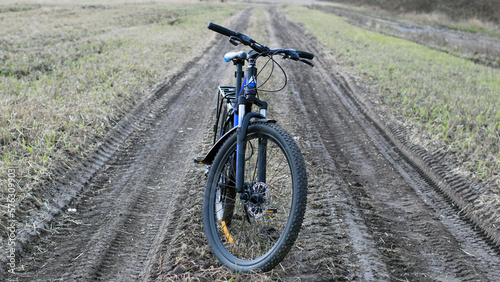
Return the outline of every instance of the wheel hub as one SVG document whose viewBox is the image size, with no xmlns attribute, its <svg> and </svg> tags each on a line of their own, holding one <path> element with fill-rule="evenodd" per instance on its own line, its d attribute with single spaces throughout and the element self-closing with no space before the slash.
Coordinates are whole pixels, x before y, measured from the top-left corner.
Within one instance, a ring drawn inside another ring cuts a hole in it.
<svg viewBox="0 0 500 282">
<path fill-rule="evenodd" d="M 263 182 L 255 182 L 249 189 L 249 199 L 247 203 L 247 211 L 250 216 L 255 218 L 259 218 L 263 216 L 266 212 L 267 208 L 267 202 L 268 196 L 267 192 L 268 188 L 267 184 Z"/>
</svg>

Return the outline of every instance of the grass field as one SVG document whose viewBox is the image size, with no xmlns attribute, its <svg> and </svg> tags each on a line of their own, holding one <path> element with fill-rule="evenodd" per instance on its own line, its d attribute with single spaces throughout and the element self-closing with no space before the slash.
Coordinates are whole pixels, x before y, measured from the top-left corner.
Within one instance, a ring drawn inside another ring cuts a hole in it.
<svg viewBox="0 0 500 282">
<path fill-rule="evenodd" d="M 342 19 L 333 15 L 300 7 L 290 7 L 289 11 L 291 19 L 301 23 L 335 55 L 341 65 L 347 66 L 379 95 L 381 103 L 411 130 L 411 140 L 429 150 L 444 149 L 456 156 L 463 166 L 463 172 L 475 177 L 500 185 L 500 70 L 478 65 L 466 60 L 410 42 L 355 27 L 347 23 Z"/>
<path fill-rule="evenodd" d="M 37 1 L 27 1 L 23 4 L 12 1 L 0 5 L 0 151 L 0 176 L 3 184 L 7 181 L 7 168 L 15 167 L 17 177 L 16 204 L 28 197 L 36 198 L 36 188 L 42 180 L 50 177 L 51 170 L 57 164 L 70 164 L 74 159 L 92 149 L 110 126 L 128 109 L 151 93 L 150 89 L 181 68 L 187 61 L 200 54 L 214 34 L 206 31 L 204 27 L 208 21 L 223 22 L 238 10 L 237 6 L 193 1 L 168 1 L 164 2 L 132 1 L 90 1 L 73 4 L 56 1 L 48 1 L 41 4 Z M 2 211 L 6 206 L 6 184 L 2 186 Z"/>
</svg>

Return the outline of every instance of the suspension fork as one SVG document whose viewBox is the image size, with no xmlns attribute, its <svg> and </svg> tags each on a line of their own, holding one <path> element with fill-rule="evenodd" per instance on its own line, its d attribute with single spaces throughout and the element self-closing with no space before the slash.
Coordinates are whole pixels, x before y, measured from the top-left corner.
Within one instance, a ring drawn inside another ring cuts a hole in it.
<svg viewBox="0 0 500 282">
<path fill-rule="evenodd" d="M 245 192 L 244 174 L 245 166 L 246 138 L 248 127 L 252 118 L 263 118 L 259 113 L 251 112 L 246 114 L 236 132 L 237 136 L 236 163 L 236 190 L 240 195 Z M 260 171 L 259 167 L 258 169 L 259 173 Z"/>
<path fill-rule="evenodd" d="M 237 192 L 241 194 L 245 192 L 244 174 L 245 168 L 246 136 L 247 136 L 248 127 L 252 118 L 256 118 L 266 120 L 264 116 L 259 113 L 251 112 L 246 114 L 242 122 L 236 131 L 237 137 L 236 162 L 236 188 Z M 258 147 L 257 152 L 257 182 L 266 182 L 266 174 L 267 152 L 267 139 L 259 137 Z"/>
<path fill-rule="evenodd" d="M 244 198 L 246 187 L 244 180 L 245 162 L 246 142 L 245 140 L 247 135 L 248 127 L 252 118 L 266 119 L 267 103 L 256 98 L 256 82 L 255 77 L 256 69 L 253 63 L 249 59 L 249 66 L 247 69 L 247 77 L 250 78 L 245 88 L 245 95 L 240 95 L 238 98 L 238 115 L 239 119 L 237 133 L 236 166 L 236 189 L 240 196 Z M 262 182 L 266 182 L 265 173 L 267 140 L 260 138 L 258 146 L 257 165 L 258 165 L 257 169 L 258 173 L 257 177 L 257 181 Z M 260 110 L 259 114 L 250 110 L 253 104 L 257 105 Z"/>
</svg>

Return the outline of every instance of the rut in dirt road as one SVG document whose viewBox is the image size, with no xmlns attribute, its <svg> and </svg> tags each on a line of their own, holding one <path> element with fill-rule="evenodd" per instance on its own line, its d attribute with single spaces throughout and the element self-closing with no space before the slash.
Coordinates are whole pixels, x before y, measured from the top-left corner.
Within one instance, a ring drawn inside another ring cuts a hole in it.
<svg viewBox="0 0 500 282">
<path fill-rule="evenodd" d="M 316 72 L 296 71 L 290 74 L 295 101 L 303 112 L 303 128 L 317 128 L 310 134 L 322 141 L 325 150 L 326 160 L 331 162 L 333 173 L 341 179 L 339 194 L 349 199 L 338 205 L 353 204 L 343 215 L 352 249 L 357 256 L 357 269 L 353 269 L 355 277 L 368 280 L 377 279 L 406 280 L 447 279 L 494 281 L 500 279 L 500 261 L 497 250 L 487 243 L 483 236 L 475 231 L 473 226 L 459 218 L 443 196 L 435 191 L 411 163 L 407 163 L 382 130 L 375 125 L 356 99 L 354 86 L 332 67 L 333 63 L 311 37 L 304 33 L 301 27 L 286 20 L 277 9 L 270 9 L 271 26 L 281 42 L 294 43 L 297 49 L 313 51 L 316 55 Z M 332 191 L 324 191 L 327 196 Z M 331 238 L 332 242 L 336 242 L 337 238 Z"/>
<path fill-rule="evenodd" d="M 189 192 L 182 184 L 183 177 L 192 165 L 192 161 L 197 143 L 202 139 L 211 109 L 206 107 L 206 99 L 212 102 L 214 95 L 208 95 L 206 89 L 216 89 L 216 75 L 224 73 L 224 60 L 212 61 L 219 49 L 227 48 L 228 42 L 219 40 L 214 44 L 206 49 L 167 84 L 160 88 L 156 94 L 158 98 L 150 104 L 144 120 L 128 126 L 134 129 L 132 134 L 122 143 L 118 151 L 112 158 L 83 189 L 82 193 L 69 205 L 77 210 L 76 214 L 64 213 L 54 224 L 54 233 L 42 236 L 31 248 L 32 256 L 23 261 L 27 268 L 21 275 L 24 279 L 42 280 L 60 279 L 64 281 L 75 280 L 91 280 L 95 279 L 125 281 L 150 278 L 162 243 L 173 234 L 166 234 L 171 230 L 170 225 L 176 225 L 176 216 L 183 208 L 183 196 Z M 248 8 L 245 13 L 239 13 L 242 18 L 250 15 Z M 242 24 L 237 28 L 244 29 Z"/>
</svg>

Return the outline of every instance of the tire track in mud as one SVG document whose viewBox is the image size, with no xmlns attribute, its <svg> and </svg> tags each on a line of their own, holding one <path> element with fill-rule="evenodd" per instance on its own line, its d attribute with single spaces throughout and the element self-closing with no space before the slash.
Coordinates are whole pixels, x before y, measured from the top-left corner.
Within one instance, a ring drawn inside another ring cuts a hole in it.
<svg viewBox="0 0 500 282">
<path fill-rule="evenodd" d="M 126 280 L 148 279 L 155 271 L 154 266 L 165 243 L 179 220 L 176 216 L 182 213 L 183 196 L 188 192 L 181 184 L 192 163 L 195 146 L 203 137 L 210 109 L 206 107 L 206 99 L 213 100 L 213 95 L 207 96 L 206 89 L 216 89 L 215 76 L 223 73 L 223 61 L 212 62 L 219 49 L 228 47 L 229 42 L 218 40 L 188 65 L 181 73 L 155 93 L 155 99 L 143 106 L 142 119 L 127 126 L 131 130 L 127 136 L 111 136 L 110 140 L 116 139 L 121 146 L 112 155 L 111 162 L 90 160 L 86 166 L 95 171 L 94 179 L 85 181 L 79 196 L 68 205 L 77 209 L 76 213 L 63 213 L 58 221 L 53 222 L 53 234 L 42 236 L 36 245 L 31 245 L 32 257 L 25 258 L 26 271 L 20 275 L 27 280 Z M 248 14 L 248 9 L 241 13 L 234 18 Z"/>
<path fill-rule="evenodd" d="M 313 71 L 304 71 L 292 66 L 286 69 L 293 70 L 290 87 L 298 105 L 303 115 L 303 127 L 317 128 L 311 132 L 312 138 L 321 140 L 326 150 L 321 153 L 332 161 L 316 165 L 328 166 L 331 162 L 337 165 L 331 170 L 339 180 L 337 189 L 341 201 L 330 205 L 344 212 L 337 214 L 344 223 L 347 239 L 339 240 L 331 236 L 327 238 L 334 244 L 351 241 L 350 250 L 357 256 L 351 257 L 344 253 L 343 265 L 338 268 L 353 272 L 348 278 L 371 280 L 375 279 L 414 280 L 434 279 L 496 280 L 500 277 L 500 260 L 497 251 L 467 222 L 459 218 L 456 211 L 441 194 L 437 192 L 411 163 L 404 159 L 386 135 L 359 106 L 349 82 L 339 73 L 330 73 L 332 62 L 312 38 L 303 32 L 301 27 L 288 21 L 275 9 L 271 9 L 272 26 L 276 28 L 275 34 L 289 46 L 291 41 L 297 49 L 312 51 L 317 54 L 315 60 L 317 68 Z M 321 191 L 327 199 L 332 191 Z M 372 241 L 365 250 L 359 244 L 363 244 Z M 323 210 L 326 205 L 318 205 Z"/>
<path fill-rule="evenodd" d="M 299 238 L 296 243 L 297 247 L 281 265 L 288 270 L 281 277 L 308 279 L 324 281 L 329 280 L 387 280 L 389 276 L 386 267 L 376 250 L 376 246 L 352 197 L 341 187 L 346 184 L 338 175 L 339 167 L 327 150 L 331 140 L 323 139 L 320 134 L 321 129 L 313 125 L 305 106 L 299 99 L 295 78 L 291 78 L 287 87 L 287 91 L 270 95 L 271 105 L 282 104 L 276 109 L 271 109 L 279 112 L 278 122 L 294 135 L 302 151 L 307 164 L 309 181 L 308 194 L 308 205 L 304 223 Z M 290 24 L 282 18 L 277 18 L 278 9 L 268 9 L 268 28 L 272 45 L 298 49 L 308 51 L 316 51 L 312 49 L 299 48 L 296 41 L 291 40 L 290 34 L 283 34 L 281 28 Z M 299 73 L 315 73 L 317 69 L 295 62 L 289 62 L 286 67 L 287 73 L 295 71 Z M 307 87 L 311 87 L 304 95 L 312 95 L 315 81 L 309 81 Z M 279 26 L 276 21 L 280 22 Z"/>
<path fill-rule="evenodd" d="M 211 77 L 203 81 L 208 83 L 203 87 L 207 99 L 204 105 L 205 117 L 194 117 L 200 124 L 199 133 L 204 136 L 197 141 L 198 148 L 192 150 L 189 156 L 189 164 L 186 168 L 186 176 L 182 180 L 184 198 L 178 197 L 174 206 L 178 207 L 169 216 L 177 219 L 166 226 L 167 233 L 160 245 L 159 255 L 154 263 L 154 267 L 150 273 L 149 280 L 183 280 L 187 278 L 192 278 L 191 273 L 197 271 L 204 273 L 205 268 L 212 268 L 218 264 L 215 257 L 207 257 L 206 253 L 210 252 L 203 232 L 202 221 L 203 216 L 201 209 L 206 178 L 204 175 L 205 167 L 192 162 L 194 156 L 203 156 L 212 145 L 206 142 L 213 139 L 212 125 L 216 102 L 215 103 L 217 87 L 228 78 L 232 84 L 234 80 L 234 70 L 231 63 L 224 62 L 218 69 L 211 72 Z M 242 11 L 229 26 L 233 29 L 243 33 L 247 30 L 249 19 L 253 14 L 253 8 L 249 7 Z M 219 36 L 217 40 L 218 44 L 217 51 L 207 56 L 207 65 L 215 61 L 220 62 L 223 54 L 222 50 L 229 52 L 232 48 L 225 36 Z M 179 279 L 178 275 L 188 275 Z M 212 279 L 217 280 L 216 275 Z M 205 279 L 212 275 L 208 274 Z"/>
</svg>

